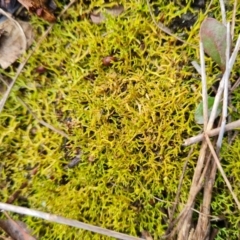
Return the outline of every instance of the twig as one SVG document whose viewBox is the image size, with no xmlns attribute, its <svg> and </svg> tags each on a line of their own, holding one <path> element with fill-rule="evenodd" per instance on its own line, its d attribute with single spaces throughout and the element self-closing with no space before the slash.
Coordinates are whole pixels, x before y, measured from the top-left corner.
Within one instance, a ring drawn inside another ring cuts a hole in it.
<svg viewBox="0 0 240 240">
<path fill-rule="evenodd" d="M 239 133 L 238 131 L 235 131 L 229 140 L 228 144 L 231 145 L 232 145 L 234 141 Z"/>
<path fill-rule="evenodd" d="M 193 45 L 188 43 L 179 37 L 172 33 L 170 29 L 165 26 L 160 22 L 158 23 L 155 19 L 155 17 L 151 9 L 151 7 L 149 1 L 150 0 L 146 0 L 149 11 L 149 12 L 154 23 L 160 30 L 173 37 L 181 42 L 185 44 L 187 44 L 191 46 L 192 46 L 196 47 Z"/>
<path fill-rule="evenodd" d="M 201 75 L 201 67 L 195 60 L 191 62 L 191 63 L 198 73 Z"/>
<path fill-rule="evenodd" d="M 231 94 L 240 84 L 240 76 L 231 88 Z"/>
<path fill-rule="evenodd" d="M 233 11 L 232 18 L 231 31 L 231 35 L 232 39 L 233 39 L 235 27 L 236 16 L 237 6 L 237 0 L 235 0 L 234 3 Z"/>
<path fill-rule="evenodd" d="M 2 75 L 0 75 L 0 79 L 5 86 L 8 87 L 9 87 L 9 85 L 4 79 Z"/>
<path fill-rule="evenodd" d="M 221 165 L 216 153 L 210 140 L 207 134 L 205 134 L 205 138 L 209 147 L 213 157 L 216 163 L 219 170 L 223 177 L 226 184 L 229 189 L 230 193 L 232 194 L 233 198 L 234 199 L 236 204 L 237 204 L 238 209 L 240 210 L 240 204 L 238 200 L 236 195 L 235 194 L 232 189 L 232 187 L 228 179 L 227 178 L 225 173 Z"/>
<path fill-rule="evenodd" d="M 67 138 L 68 140 L 69 138 L 69 137 L 66 133 L 61 130 L 58 129 L 46 122 L 40 119 L 38 119 L 38 118 L 27 104 L 19 97 L 17 97 L 17 99 L 29 112 L 34 118 L 36 120 L 42 125 L 61 135 L 62 136 Z"/>
<path fill-rule="evenodd" d="M 177 203 L 177 202 L 173 202 L 165 200 L 159 198 L 154 196 L 154 200 L 155 199 L 160 202 L 168 203 L 176 205 Z M 216 221 L 220 219 L 218 216 L 211 215 L 207 215 L 205 216 L 212 218 L 211 220 L 214 221 L 214 220 Z M 193 208 L 190 208 L 191 210 L 201 215 L 206 215 L 205 214 L 201 212 Z M 180 202 L 178 202 L 179 205 L 186 207 L 186 204 L 184 204 Z"/>
<path fill-rule="evenodd" d="M 191 188 L 189 195 L 188 203 L 187 204 L 176 219 L 173 221 L 172 226 L 175 226 L 177 223 L 177 226 L 172 230 L 170 234 L 169 234 L 164 237 L 171 239 L 171 237 L 173 237 L 179 229 L 182 230 L 183 230 L 182 232 L 183 236 L 181 236 L 181 239 L 187 239 L 187 237 L 184 232 L 184 228 L 185 228 L 186 233 L 190 231 L 184 227 L 187 226 L 189 228 L 190 228 L 190 225 L 187 224 L 190 222 L 192 216 L 192 212 L 196 210 L 192 207 L 194 205 L 195 199 L 197 195 L 200 191 L 202 188 L 204 184 L 204 180 L 207 172 L 210 161 L 210 158 L 208 158 L 206 162 L 205 166 L 203 170 L 200 174 L 199 180 L 195 187 L 196 188 Z M 203 149 L 206 145 L 206 143 L 202 145 L 202 146 L 199 157 L 202 156 L 201 151 L 205 152 L 205 150 Z"/>
<path fill-rule="evenodd" d="M 202 133 L 198 135 L 187 139 L 185 140 L 184 141 L 183 146 L 188 146 L 195 143 L 202 141 L 204 138 L 204 133 Z M 238 121 L 235 121 L 226 125 L 225 127 L 225 131 L 230 131 L 235 129 L 240 128 L 240 120 L 236 120 Z M 208 132 L 208 136 L 211 137 L 218 135 L 220 131 L 220 127 L 213 129 Z"/>
<path fill-rule="evenodd" d="M 10 217 L 6 211 L 3 211 L 4 215 L 6 216 L 8 220 L 3 220 L 1 226 L 4 231 L 12 238 L 10 239 L 27 240 L 36 240 L 36 238 L 30 235 L 29 232 L 23 223 L 19 221 L 15 221 Z"/>
<path fill-rule="evenodd" d="M 83 229 L 97 233 L 116 238 L 126 240 L 142 240 L 141 238 L 130 236 L 129 235 L 117 232 L 103 228 L 84 223 L 76 220 L 73 220 L 59 216 L 39 211 L 23 207 L 15 206 L 10 204 L 2 203 L 0 201 L 0 209 L 7 211 L 13 212 L 29 216 L 37 217 L 49 221 L 66 225 Z"/>
<path fill-rule="evenodd" d="M 190 207 L 193 207 L 195 200 L 196 197 L 203 185 L 202 172 L 203 167 L 204 169 L 205 158 L 207 147 L 207 143 L 204 141 L 202 144 L 199 155 L 197 163 L 195 169 L 189 194 L 188 200 L 186 205 Z M 186 213 L 181 215 L 186 217 L 184 217 L 183 221 L 179 222 L 178 223 L 178 230 L 179 228 L 178 239 L 181 240 L 188 239 L 188 234 L 190 230 L 191 224 L 190 224 L 192 217 L 192 211 L 189 210 L 191 209 L 186 208 L 181 211 Z"/>
<path fill-rule="evenodd" d="M 166 232 L 168 234 L 171 230 L 173 226 L 172 222 L 176 209 L 176 208 L 179 203 L 179 198 L 182 184 L 184 176 L 187 166 L 189 159 L 193 151 L 193 147 L 192 147 L 189 152 L 187 158 L 183 167 L 181 178 L 180 178 L 177 191 L 174 203 L 173 208 L 169 217 L 169 223 L 170 223 Z"/>
<path fill-rule="evenodd" d="M 205 234 L 209 234 L 210 226 L 210 220 L 208 216 L 206 215 L 210 215 L 210 210 L 212 195 L 212 190 L 214 185 L 216 172 L 217 168 L 216 164 L 212 157 L 211 153 L 208 150 L 207 162 L 204 171 L 206 168 L 206 174 L 204 174 L 204 183 L 203 200 L 201 208 L 202 215 L 199 215 L 197 226 L 196 226 L 193 239 L 206 239 Z M 204 230 L 204 231 L 201 230 L 205 229 Z"/>
<path fill-rule="evenodd" d="M 206 16 L 208 13 L 209 12 L 214 0 L 211 0 L 210 3 L 209 3 L 207 8 L 204 14 Z"/>
<path fill-rule="evenodd" d="M 226 67 L 224 77 L 224 87 L 223 102 L 222 117 L 221 130 L 220 130 L 217 142 L 217 151 L 219 151 L 221 147 L 222 143 L 223 135 L 224 135 L 227 118 L 228 108 L 228 92 L 229 90 L 228 85 L 230 73 L 229 64 L 230 46 L 231 45 L 230 42 L 230 23 L 227 23 L 227 37 L 226 41 L 227 45 L 226 48 Z"/>
<path fill-rule="evenodd" d="M 205 66 L 204 53 L 204 49 L 202 41 L 200 39 L 200 54 L 201 70 L 202 88 L 202 93 L 203 109 L 204 127 L 204 131 L 208 130 L 207 129 L 208 117 L 208 102 L 207 85 L 206 77 Z"/>
<path fill-rule="evenodd" d="M 222 21 L 223 24 L 226 25 L 226 16 L 225 5 L 223 0 L 219 0 L 221 9 Z"/>
</svg>

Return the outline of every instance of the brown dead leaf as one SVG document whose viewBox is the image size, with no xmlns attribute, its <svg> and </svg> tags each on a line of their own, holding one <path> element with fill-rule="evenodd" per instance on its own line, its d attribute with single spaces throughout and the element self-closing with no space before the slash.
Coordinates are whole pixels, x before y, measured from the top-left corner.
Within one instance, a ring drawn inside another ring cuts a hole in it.
<svg viewBox="0 0 240 240">
<path fill-rule="evenodd" d="M 24 223 L 20 221 L 15 221 L 11 219 L 6 219 L 8 220 L 0 220 L 0 226 L 5 232 L 10 235 L 12 239 L 17 240 L 36 240 L 36 238 L 30 235 L 30 231 L 29 231 Z"/>
<path fill-rule="evenodd" d="M 28 11 L 49 22 L 54 22 L 56 21 L 56 17 L 54 15 L 51 10 L 52 10 L 51 6 L 48 5 L 46 0 L 18 0 Z M 53 6 L 54 5 L 52 1 L 49 3 Z"/>
<path fill-rule="evenodd" d="M 20 24 L 21 28 L 16 24 L 16 20 L 14 21 L 10 19 L 6 20 L 0 24 L 0 29 L 5 32 L 3 33 L 1 37 L 0 52 L 0 64 L 3 69 L 7 68 L 8 67 L 19 58 L 19 56 L 25 52 L 26 50 L 31 44 L 33 40 L 33 34 L 31 25 L 27 22 L 25 22 L 18 20 L 18 24 Z"/>
<path fill-rule="evenodd" d="M 103 9 L 105 10 L 101 12 L 98 8 L 98 10 L 96 10 L 90 14 L 90 17 L 93 23 L 98 24 L 99 24 L 105 21 L 105 13 L 110 15 L 114 17 L 116 17 L 120 15 L 124 10 L 124 7 L 121 5 L 117 5 L 119 6 L 115 6 L 111 8 L 109 8 Z"/>
</svg>

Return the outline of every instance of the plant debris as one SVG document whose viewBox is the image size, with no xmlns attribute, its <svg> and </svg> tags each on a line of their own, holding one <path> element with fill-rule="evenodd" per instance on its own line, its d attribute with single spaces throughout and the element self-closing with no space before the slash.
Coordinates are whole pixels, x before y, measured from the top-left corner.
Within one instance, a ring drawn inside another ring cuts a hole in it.
<svg viewBox="0 0 240 240">
<path fill-rule="evenodd" d="M 15 221 L 11 219 L 6 219 L 8 220 L 0 220 L 0 228 L 2 228 L 12 239 L 19 240 L 36 240 L 36 238 L 30 235 L 30 232 L 27 227 L 23 222 L 19 221 Z"/>
<path fill-rule="evenodd" d="M 200 31 L 200 36 L 202 43 L 203 41 L 204 50 L 220 67 L 223 71 L 225 70 L 226 66 L 226 37 L 227 31 L 226 26 L 215 19 L 213 18 L 208 18 L 203 21 Z"/>
<path fill-rule="evenodd" d="M 1 35 L 0 42 L 1 40 L 0 47 L 0 64 L 3 69 L 7 68 L 8 67 L 18 59 L 20 55 L 24 53 L 26 50 L 31 44 L 33 40 L 33 34 L 32 27 L 29 22 L 25 22 L 18 20 L 7 19 L 7 20 L 1 23 L 0 25 L 0 29 L 2 29 L 3 34 Z"/>
<path fill-rule="evenodd" d="M 49 1 L 49 4 L 46 3 L 48 2 L 41 0 L 37 1 L 29 0 L 18 0 L 28 11 L 47 21 L 51 23 L 56 21 L 56 17 L 54 16 L 53 11 L 54 10 L 56 9 L 56 5 L 54 1 L 53 0 Z"/>
<path fill-rule="evenodd" d="M 103 23 L 105 21 L 106 17 L 106 15 L 111 15 L 109 16 L 115 17 L 119 16 L 124 10 L 124 7 L 122 5 L 118 5 L 111 8 L 105 8 L 102 12 L 100 9 L 93 11 L 90 15 L 90 17 L 93 23 L 98 24 Z"/>
</svg>

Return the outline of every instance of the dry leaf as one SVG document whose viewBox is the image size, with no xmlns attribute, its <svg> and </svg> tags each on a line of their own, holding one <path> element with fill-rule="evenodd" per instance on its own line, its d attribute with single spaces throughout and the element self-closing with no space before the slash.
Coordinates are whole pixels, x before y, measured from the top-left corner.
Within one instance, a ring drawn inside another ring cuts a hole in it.
<svg viewBox="0 0 240 240">
<path fill-rule="evenodd" d="M 55 22 L 56 20 L 56 18 L 52 12 L 51 6 L 53 6 L 53 1 L 50 2 L 51 5 L 47 5 L 47 1 L 45 0 L 18 0 L 28 11 L 49 22 Z"/>
<path fill-rule="evenodd" d="M 90 14 L 90 17 L 93 23 L 98 24 L 99 24 L 105 21 L 105 15 L 104 13 L 108 14 L 114 17 L 119 16 L 124 10 L 123 6 L 122 5 L 116 6 L 115 6 L 111 8 L 107 8 L 103 11 L 101 13 L 99 9 L 94 11 L 94 12 Z"/>
<path fill-rule="evenodd" d="M 0 227 L 11 236 L 12 239 L 17 240 L 36 240 L 36 238 L 30 235 L 30 231 L 29 231 L 24 223 L 19 221 L 15 221 L 11 219 L 6 219 L 8 220 L 0 220 Z"/>
<path fill-rule="evenodd" d="M 18 59 L 20 55 L 24 53 L 26 50 L 31 44 L 33 40 L 33 34 L 31 25 L 29 23 L 18 20 L 17 22 L 21 25 L 21 29 L 16 23 L 16 21 L 11 20 L 12 19 L 7 19 L 7 20 L 3 22 L 0 25 L 0 29 L 5 32 L 4 33 L 1 37 L 0 52 L 0 64 L 3 69 L 7 68 L 8 67 Z"/>
</svg>

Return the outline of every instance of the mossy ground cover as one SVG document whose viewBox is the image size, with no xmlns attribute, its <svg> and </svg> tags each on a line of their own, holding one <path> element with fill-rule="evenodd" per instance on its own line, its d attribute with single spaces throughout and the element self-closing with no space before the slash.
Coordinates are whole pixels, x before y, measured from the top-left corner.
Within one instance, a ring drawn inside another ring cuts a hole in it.
<svg viewBox="0 0 240 240">
<path fill-rule="evenodd" d="M 24 182 L 28 182 L 16 204 L 48 212 L 137 236 L 143 230 L 149 231 L 155 239 L 159 239 L 167 227 L 168 210 L 172 205 L 189 149 L 181 146 L 183 139 L 198 133 L 202 127 L 194 124 L 194 110 L 201 98 L 201 83 L 195 69 L 191 65 L 191 61 L 199 58 L 197 48 L 188 45 L 177 43 L 175 39 L 158 30 L 151 19 L 146 2 L 129 1 L 123 2 L 125 10 L 117 19 L 107 15 L 105 22 L 99 25 L 93 24 L 87 16 L 95 7 L 112 6 L 98 1 L 92 1 L 90 5 L 81 2 L 70 8 L 61 21 L 56 23 L 51 33 L 31 58 L 20 76 L 4 109 L 0 116 L 1 143 L 0 147 L 1 161 L 1 200 L 6 201 Z M 212 208 L 212 215 L 224 215 L 223 225 L 217 239 L 237 239 L 239 235 L 239 215 L 220 174 L 217 179 Z M 20 217 L 42 239 L 110 239 L 104 236 L 28 217 Z M 224 145 L 222 153 L 224 160 L 223 165 L 239 198 L 239 138 L 232 146 Z M 161 2 L 157 4 L 161 10 L 158 17 L 167 25 L 176 16 L 192 10 L 189 3 L 184 9 L 172 3 Z M 196 160 L 198 156 L 198 148 L 196 145 L 191 155 L 181 191 L 180 202 L 184 204 L 187 199 Z M 33 110 L 37 117 L 64 131 L 70 136 L 68 140 L 40 124 L 19 101 L 18 96 Z M 198 20 L 190 30 L 184 30 L 189 37 L 188 41 L 192 44 L 198 45 L 200 24 L 204 17 L 203 13 L 198 13 Z M 207 70 L 210 75 L 209 81 L 213 83 L 220 71 L 208 58 Z M 65 167 L 74 156 L 81 148 L 81 162 L 71 169 Z M 38 32 L 42 32 L 46 23 L 33 18 L 32 22 Z M 107 56 L 114 56 L 117 60 L 109 66 L 103 66 L 102 59 Z M 235 93 L 233 100 L 237 110 L 239 94 Z M 35 70 L 42 65 L 46 70 L 43 74 Z M 217 3 L 213 8 L 217 18 L 219 11 Z M 31 175 L 31 169 L 37 166 L 36 175 Z M 184 206 L 179 204 L 178 211 Z M 164 200 L 159 202 L 154 197 Z M 14 76 L 13 70 L 9 75 Z"/>
</svg>

